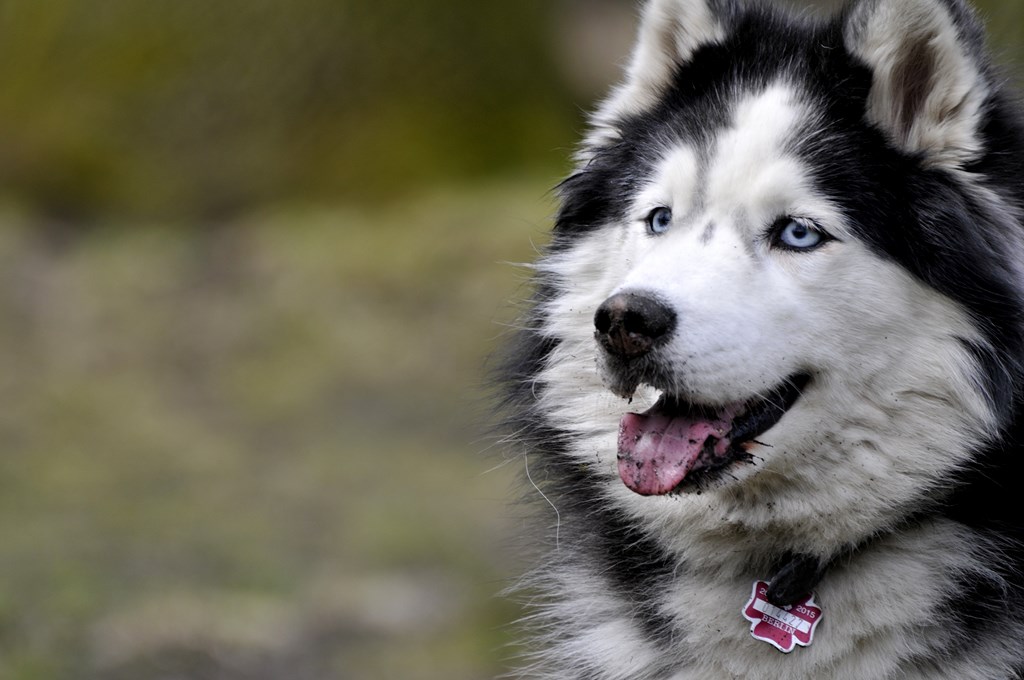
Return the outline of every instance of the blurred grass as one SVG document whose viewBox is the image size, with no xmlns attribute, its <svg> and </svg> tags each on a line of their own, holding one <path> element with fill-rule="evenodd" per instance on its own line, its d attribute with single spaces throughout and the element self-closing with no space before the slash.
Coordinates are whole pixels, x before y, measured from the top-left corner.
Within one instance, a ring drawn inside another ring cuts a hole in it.
<svg viewBox="0 0 1024 680">
<path fill-rule="evenodd" d="M 561 165 L 565 131 L 578 120 L 578 111 L 560 82 L 546 33 L 554 5 L 548 0 L 483 5 L 475 0 L 290 0 L 221 0 L 212 3 L 195 0 L 0 0 L 0 183 L 0 194 L 13 197 L 35 212 L 77 227 L 115 216 L 136 220 L 171 218 L 181 223 L 218 221 L 249 212 L 250 208 L 294 200 L 364 202 L 393 199 L 418 185 L 539 168 L 546 171 Z"/>
<path fill-rule="evenodd" d="M 41 240 L 29 218 L 8 210 L 0 219 L 0 437 L 0 675 L 16 680 L 80 678 L 272 678 L 445 679 L 490 677 L 498 668 L 512 609 L 492 596 L 520 569 L 504 542 L 510 533 L 508 471 L 481 455 L 481 364 L 514 310 L 502 302 L 520 294 L 523 273 L 498 261 L 531 258 L 530 236 L 540 234 L 550 208 L 543 183 L 524 179 L 457 190 L 436 190 L 384 209 L 280 209 L 198 234 L 165 225 L 126 231 L 110 224 L 67 246 Z"/>
</svg>

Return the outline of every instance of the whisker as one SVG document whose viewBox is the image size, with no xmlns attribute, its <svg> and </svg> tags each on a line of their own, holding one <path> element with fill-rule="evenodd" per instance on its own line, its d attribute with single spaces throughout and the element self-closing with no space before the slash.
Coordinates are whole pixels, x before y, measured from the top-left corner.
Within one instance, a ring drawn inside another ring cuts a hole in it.
<svg viewBox="0 0 1024 680">
<path fill-rule="evenodd" d="M 534 481 L 529 470 L 528 454 L 524 454 L 524 460 L 527 479 L 533 487 L 547 503 L 551 506 L 554 511 L 556 516 L 555 535 L 555 550 L 558 551 L 560 547 L 560 526 L 561 522 L 559 510 L 555 505 L 544 493 Z"/>
</svg>

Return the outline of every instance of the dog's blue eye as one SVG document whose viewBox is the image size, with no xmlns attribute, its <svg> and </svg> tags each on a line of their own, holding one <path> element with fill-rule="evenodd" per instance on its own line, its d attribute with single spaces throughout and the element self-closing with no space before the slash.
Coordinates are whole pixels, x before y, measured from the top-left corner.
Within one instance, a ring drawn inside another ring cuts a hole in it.
<svg viewBox="0 0 1024 680">
<path fill-rule="evenodd" d="M 665 207 L 661 207 L 652 211 L 648 216 L 646 221 L 648 232 L 655 235 L 659 235 L 668 231 L 671 226 L 673 217 L 671 209 Z"/>
<path fill-rule="evenodd" d="M 785 249 L 799 251 L 806 251 L 814 249 L 828 241 L 830 237 L 808 220 L 799 218 L 782 218 L 776 222 L 772 229 L 773 237 L 773 245 Z"/>
</svg>

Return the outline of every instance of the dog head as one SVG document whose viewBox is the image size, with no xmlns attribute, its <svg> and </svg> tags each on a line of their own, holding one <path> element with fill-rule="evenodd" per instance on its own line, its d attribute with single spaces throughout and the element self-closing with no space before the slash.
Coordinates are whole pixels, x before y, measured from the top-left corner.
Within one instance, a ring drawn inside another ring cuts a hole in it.
<svg viewBox="0 0 1024 680">
<path fill-rule="evenodd" d="M 622 501 L 636 512 L 694 520 L 711 506 L 680 501 L 678 494 L 698 490 L 713 498 L 713 523 L 727 517 L 754 528 L 775 522 L 833 544 L 846 544 L 940 495 L 978 447 L 996 436 L 1013 405 L 1007 376 L 1018 372 L 1020 273 L 1009 254 L 1019 247 L 1011 206 L 992 184 L 992 148 L 1001 122 L 991 115 L 992 90 L 976 21 L 960 0 L 861 0 L 828 23 L 798 20 L 763 7 L 724 0 L 653 0 L 647 5 L 625 81 L 598 110 L 572 176 L 566 181 L 551 252 L 540 266 L 549 296 L 541 308 L 541 331 L 555 342 L 540 375 L 543 409 L 558 429 L 575 435 L 572 453 L 590 462 L 597 459 Z M 822 532 L 821 517 L 835 520 Z"/>
</svg>

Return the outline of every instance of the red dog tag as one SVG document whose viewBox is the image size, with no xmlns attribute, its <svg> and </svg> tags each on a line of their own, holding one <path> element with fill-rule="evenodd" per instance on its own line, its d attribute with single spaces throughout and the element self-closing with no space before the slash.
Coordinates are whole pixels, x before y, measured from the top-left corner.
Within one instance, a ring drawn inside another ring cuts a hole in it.
<svg viewBox="0 0 1024 680">
<path fill-rule="evenodd" d="M 815 604 L 813 593 L 794 605 L 782 608 L 773 605 L 766 598 L 769 583 L 759 581 L 754 584 L 751 598 L 743 612 L 744 617 L 751 622 L 751 633 L 754 638 L 768 643 L 785 653 L 790 653 L 797 645 L 808 647 L 812 642 L 816 627 L 822 618 L 822 609 Z"/>
</svg>

